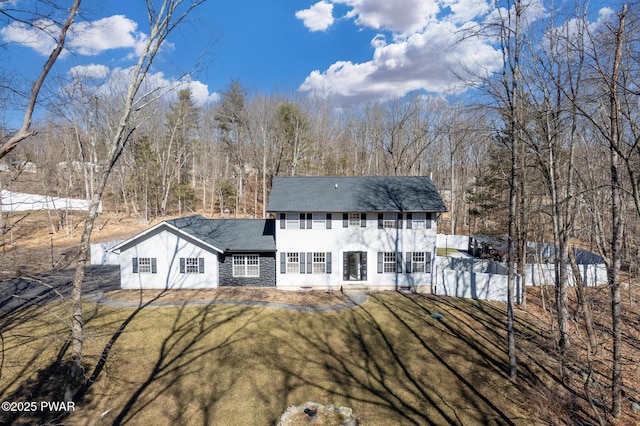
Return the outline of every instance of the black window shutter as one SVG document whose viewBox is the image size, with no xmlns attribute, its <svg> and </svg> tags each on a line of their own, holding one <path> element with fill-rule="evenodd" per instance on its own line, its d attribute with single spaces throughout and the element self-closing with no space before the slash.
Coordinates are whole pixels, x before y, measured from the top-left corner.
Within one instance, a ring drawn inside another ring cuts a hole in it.
<svg viewBox="0 0 640 426">
<path fill-rule="evenodd" d="M 360 218 L 361 222 L 361 227 L 366 227 L 366 215 L 365 213 L 361 213 L 361 220 Z"/>
<path fill-rule="evenodd" d="M 331 213 L 327 213 L 326 216 L 326 229 L 331 229 L 332 227 L 332 215 Z"/>
<path fill-rule="evenodd" d="M 398 213 L 397 216 L 397 227 L 398 229 L 402 229 L 403 227 L 403 215 L 402 213 Z"/>
<path fill-rule="evenodd" d="M 432 225 L 431 223 L 432 217 L 432 213 L 426 213 L 426 223 L 425 227 L 428 229 L 431 229 Z"/>
<path fill-rule="evenodd" d="M 431 252 L 426 252 L 425 255 L 425 272 L 430 273 L 431 271 Z"/>
<path fill-rule="evenodd" d="M 402 273 L 403 267 L 403 259 L 402 254 L 403 253 L 399 252 L 397 253 L 396 254 L 396 260 L 397 268 L 396 266 L 397 273 Z"/>
<path fill-rule="evenodd" d="M 348 213 L 343 213 L 343 228 L 347 228 L 348 226 Z"/>
<path fill-rule="evenodd" d="M 331 274 L 332 272 L 332 257 L 331 259 L 332 254 L 331 252 L 327 252 L 325 255 L 326 263 L 326 272 L 327 274 Z"/>
<path fill-rule="evenodd" d="M 307 213 L 307 229 L 311 229 L 313 228 L 312 219 L 312 213 Z"/>
<path fill-rule="evenodd" d="M 285 274 L 286 272 L 286 254 L 285 252 L 281 252 L 280 255 L 280 272 L 281 274 Z"/>
<path fill-rule="evenodd" d="M 345 252 L 343 254 L 343 279 L 344 281 L 348 281 L 349 280 L 348 261 L 348 254 L 349 253 Z"/>
<path fill-rule="evenodd" d="M 383 213 L 379 213 L 378 216 L 378 229 L 383 229 L 383 223 L 384 217 Z"/>
<path fill-rule="evenodd" d="M 204 258 L 199 258 L 199 273 L 203 274 L 205 272 L 204 269 Z"/>
<path fill-rule="evenodd" d="M 299 263 L 300 267 L 299 268 L 299 272 L 300 274 L 304 274 L 305 272 L 305 254 L 304 252 L 300 252 L 299 255 Z"/>
<path fill-rule="evenodd" d="M 361 255 L 361 277 L 363 281 L 367 281 L 367 252 L 362 252 Z"/>
<path fill-rule="evenodd" d="M 412 213 L 407 213 L 407 218 L 406 228 L 408 229 L 412 229 Z"/>
<path fill-rule="evenodd" d="M 408 273 L 412 273 L 412 252 L 408 252 L 406 253 L 405 272 Z"/>
<path fill-rule="evenodd" d="M 132 258 L 132 265 L 133 273 L 138 273 L 138 258 Z"/>
<path fill-rule="evenodd" d="M 180 258 L 180 273 L 185 273 L 185 258 Z"/>
<path fill-rule="evenodd" d="M 378 259 L 377 264 L 377 269 L 378 273 L 383 273 L 383 254 L 382 252 L 378 252 L 377 255 Z"/>
<path fill-rule="evenodd" d="M 305 229 L 305 223 L 306 223 L 305 219 L 305 215 L 304 213 L 300 213 L 299 216 L 299 228 L 301 229 Z"/>
<path fill-rule="evenodd" d="M 313 271 L 312 264 L 313 258 L 312 253 L 307 253 L 307 274 L 311 274 Z"/>
<path fill-rule="evenodd" d="M 155 258 L 151 258 L 151 272 L 154 274 L 158 273 L 157 272 L 157 259 Z"/>
<path fill-rule="evenodd" d="M 286 214 L 284 213 L 280 213 L 280 229 L 285 229 L 286 225 Z"/>
</svg>

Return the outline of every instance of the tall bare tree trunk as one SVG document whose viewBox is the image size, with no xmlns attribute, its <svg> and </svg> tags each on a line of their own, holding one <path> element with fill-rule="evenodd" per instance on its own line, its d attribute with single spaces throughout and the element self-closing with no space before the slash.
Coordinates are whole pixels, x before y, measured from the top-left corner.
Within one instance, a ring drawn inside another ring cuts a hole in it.
<svg viewBox="0 0 640 426">
<path fill-rule="evenodd" d="M 618 87 L 619 69 L 621 64 L 623 40 L 625 29 L 625 20 L 628 6 L 624 5 L 619 16 L 619 24 L 616 34 L 616 47 L 610 85 L 610 133 L 611 199 L 611 219 L 610 262 L 607 269 L 611 296 L 612 327 L 613 335 L 612 371 L 612 413 L 615 418 L 620 418 L 622 411 L 622 374 L 621 365 L 622 327 L 620 281 L 622 241 L 622 184 L 620 174 L 620 158 L 619 153 L 620 145 L 619 120 Z"/>
<path fill-rule="evenodd" d="M 132 123 L 132 116 L 134 109 L 139 110 L 145 105 L 144 101 L 137 101 L 141 86 L 162 44 L 172 30 L 187 16 L 189 12 L 206 0 L 193 0 L 185 7 L 187 11 L 177 16 L 176 10 L 184 0 L 162 0 L 160 7 L 155 7 L 152 0 L 147 0 L 147 5 L 150 21 L 150 33 L 138 60 L 131 73 L 131 79 L 121 111 L 119 122 L 107 147 L 104 169 L 100 174 L 100 179 L 91 200 L 84 226 L 72 286 L 72 323 L 70 329 L 70 339 L 72 348 L 71 363 L 64 397 L 68 401 L 72 400 L 80 380 L 84 377 L 82 359 L 84 339 L 82 303 L 82 285 L 84 280 L 90 245 L 91 234 L 99 211 L 100 202 L 111 172 L 136 128 Z"/>
</svg>

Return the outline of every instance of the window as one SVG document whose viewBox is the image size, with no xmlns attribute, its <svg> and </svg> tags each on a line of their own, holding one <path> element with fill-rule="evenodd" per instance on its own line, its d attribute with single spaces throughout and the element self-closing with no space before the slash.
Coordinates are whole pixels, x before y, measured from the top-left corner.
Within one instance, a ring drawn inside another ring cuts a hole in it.
<svg viewBox="0 0 640 426">
<path fill-rule="evenodd" d="M 386 273 L 392 273 L 396 272 L 396 253 L 394 252 L 384 252 L 383 255 L 383 272 Z"/>
<path fill-rule="evenodd" d="M 313 219 L 312 224 L 312 229 L 319 229 L 323 230 L 326 229 L 327 217 L 328 216 L 324 213 L 313 213 L 312 218 Z"/>
<path fill-rule="evenodd" d="M 412 228 L 415 229 L 425 229 L 426 227 L 426 214 L 424 213 L 413 213 L 412 216 Z"/>
<path fill-rule="evenodd" d="M 312 256 L 313 256 L 313 273 L 316 274 L 322 273 L 322 274 L 326 273 L 326 256 L 324 252 L 314 252 Z"/>
<path fill-rule="evenodd" d="M 185 258 L 186 271 L 184 272 L 189 273 L 198 273 L 199 267 L 198 269 L 199 261 L 198 263 L 198 258 Z"/>
<path fill-rule="evenodd" d="M 233 277 L 259 277 L 260 273 L 259 268 L 259 255 L 233 255 Z"/>
<path fill-rule="evenodd" d="M 300 229 L 299 216 L 297 213 L 287 213 L 286 216 L 286 229 Z"/>
<path fill-rule="evenodd" d="M 423 252 L 414 252 L 412 255 L 412 267 L 411 271 L 414 272 L 425 272 L 425 253 Z"/>
<path fill-rule="evenodd" d="M 349 213 L 348 215 L 349 227 L 357 227 L 361 226 L 361 217 L 360 213 Z"/>
<path fill-rule="evenodd" d="M 295 252 L 289 252 L 287 253 L 286 254 L 286 272 L 289 273 L 299 273 L 300 271 L 300 262 L 299 253 Z"/>
<path fill-rule="evenodd" d="M 431 273 L 431 252 L 414 252 L 412 253 L 407 253 L 407 272 L 420 273 Z"/>
<path fill-rule="evenodd" d="M 142 258 L 133 258 L 132 261 L 133 273 L 153 273 L 153 274 L 157 273 L 157 263 L 156 258 L 140 257 Z"/>
<path fill-rule="evenodd" d="M 151 258 L 138 258 L 138 272 L 141 273 L 151 273 Z"/>
<path fill-rule="evenodd" d="M 180 273 L 204 273 L 204 258 L 199 258 L 192 257 L 188 258 L 180 258 Z"/>
<path fill-rule="evenodd" d="M 395 229 L 396 227 L 397 215 L 394 213 L 384 213 L 383 220 L 383 228 Z"/>
</svg>

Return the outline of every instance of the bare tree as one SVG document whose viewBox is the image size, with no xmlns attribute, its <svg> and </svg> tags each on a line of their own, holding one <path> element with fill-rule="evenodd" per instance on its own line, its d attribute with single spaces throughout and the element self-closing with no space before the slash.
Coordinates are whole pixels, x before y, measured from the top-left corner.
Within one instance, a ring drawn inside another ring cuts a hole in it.
<svg viewBox="0 0 640 426">
<path fill-rule="evenodd" d="M 64 49 L 67 33 L 74 21 L 80 6 L 81 0 L 75 0 L 70 8 L 66 19 L 60 28 L 55 46 L 44 65 L 42 70 L 32 85 L 24 115 L 22 124 L 19 130 L 16 132 L 0 145 L 0 158 L 2 158 L 14 149 L 21 142 L 35 134 L 31 127 L 32 119 L 41 89 L 54 64 Z M 19 20 L 19 18 L 13 18 L 9 11 L 0 8 L 0 14 L 7 16 L 11 19 Z M 35 25 L 32 22 L 28 25 Z"/>
<path fill-rule="evenodd" d="M 157 96 L 157 92 L 141 93 L 145 79 L 154 60 L 163 43 L 169 35 L 188 15 L 191 11 L 207 0 L 162 0 L 157 6 L 153 0 L 146 0 L 150 29 L 148 37 L 137 62 L 130 72 L 130 82 L 125 96 L 120 106 L 121 112 L 109 141 L 106 145 L 107 152 L 94 193 L 91 199 L 82 234 L 73 282 L 72 293 L 72 322 L 70 334 L 72 353 L 70 376 L 65 393 L 65 400 L 73 400 L 73 390 L 81 381 L 83 377 L 82 355 L 84 342 L 82 300 L 82 289 L 90 246 L 91 235 L 102 196 L 111 172 L 136 128 L 136 124 L 132 120 L 135 112 L 140 110 L 152 99 Z"/>
</svg>

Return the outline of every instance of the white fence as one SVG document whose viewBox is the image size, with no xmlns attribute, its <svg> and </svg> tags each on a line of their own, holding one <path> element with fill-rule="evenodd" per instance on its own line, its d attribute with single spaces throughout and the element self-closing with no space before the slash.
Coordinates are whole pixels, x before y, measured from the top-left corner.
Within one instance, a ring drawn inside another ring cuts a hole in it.
<svg viewBox="0 0 640 426">
<path fill-rule="evenodd" d="M 42 195 L 14 192 L 3 189 L 0 193 L 0 211 L 5 212 L 27 211 L 48 210 L 88 210 L 89 205 L 88 200 L 59 197 L 54 197 L 46 195 Z M 98 209 L 99 212 L 103 211 L 101 202 Z"/>
<path fill-rule="evenodd" d="M 530 286 L 551 285 L 555 285 L 555 264 L 550 263 L 548 264 L 527 264 L 525 273 L 526 277 L 526 285 Z M 588 286 L 595 286 L 602 285 L 607 283 L 607 273 L 605 265 L 601 263 L 599 264 L 578 264 L 577 266 L 580 271 L 583 285 Z M 570 285 L 575 285 L 575 280 L 573 272 L 570 267 L 567 267 L 567 279 Z"/>
<path fill-rule="evenodd" d="M 435 285 L 434 293 L 438 295 L 449 296 L 482 300 L 499 301 L 503 302 L 507 301 L 508 289 L 507 275 L 494 274 L 471 272 L 442 268 L 436 270 Z M 520 277 L 516 278 L 514 300 L 518 304 L 521 299 L 522 289 Z"/>
<path fill-rule="evenodd" d="M 437 234 L 436 247 L 439 248 L 450 248 L 454 249 L 467 251 L 469 248 L 469 236 L 461 235 L 455 235 Z"/>
<path fill-rule="evenodd" d="M 485 260 L 465 258 L 436 257 L 434 268 L 434 294 L 448 296 L 505 302 L 507 298 L 507 267 L 502 263 Z M 525 286 L 555 285 L 555 264 L 527 264 L 524 282 Z M 604 264 L 581 264 L 577 266 L 580 269 L 584 286 L 595 286 L 607 283 L 607 276 Z M 522 289 L 522 282 L 521 277 L 516 277 L 515 296 L 516 303 L 520 300 Z M 575 285 L 575 281 L 572 271 L 568 268 L 567 273 L 568 285 Z"/>
<path fill-rule="evenodd" d="M 103 243 L 91 244 L 91 265 L 119 265 L 119 253 L 111 252 L 107 251 L 122 241 L 113 241 L 111 242 Z"/>
</svg>

